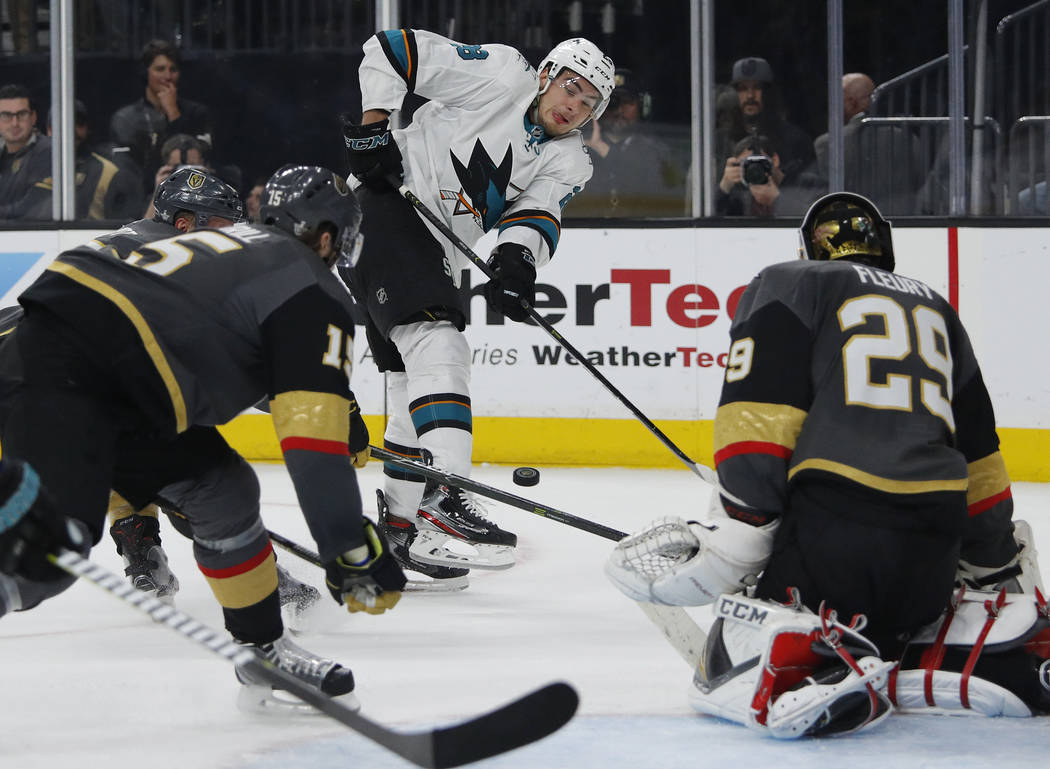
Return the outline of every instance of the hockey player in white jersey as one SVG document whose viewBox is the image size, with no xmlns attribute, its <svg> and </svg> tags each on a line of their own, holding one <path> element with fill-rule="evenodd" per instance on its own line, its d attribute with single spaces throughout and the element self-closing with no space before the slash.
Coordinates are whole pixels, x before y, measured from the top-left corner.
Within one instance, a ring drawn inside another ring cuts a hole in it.
<svg viewBox="0 0 1050 769">
<path fill-rule="evenodd" d="M 390 419 L 384 438 L 384 448 L 410 458 L 431 457 L 435 466 L 466 477 L 471 471 L 472 415 L 469 388 L 471 351 L 464 337 L 466 298 L 459 289 L 461 271 L 471 266 L 452 244 L 422 219 L 396 189 L 403 182 L 468 245 L 495 228 L 499 238 L 488 262 L 496 276 L 484 288 L 491 308 L 518 322 L 526 318 L 520 299 L 534 300 L 536 269 L 550 262 L 558 247 L 562 208 L 582 189 L 593 171 L 578 128 L 603 113 L 613 89 L 614 63 L 592 43 L 579 37 L 559 44 L 535 70 L 518 51 L 503 45 L 465 45 L 419 29 L 381 31 L 366 42 L 360 71 L 362 117 L 359 125 L 344 115 L 344 136 L 349 166 L 364 212 L 364 247 L 358 263 L 341 273 L 367 315 L 367 336 L 377 366 L 386 373 Z M 516 536 L 490 522 L 473 496 L 387 465 L 385 491 L 380 493 L 381 521 L 402 564 L 435 580 L 465 586 L 467 568 L 505 568 L 512 565 Z M 392 128 L 391 117 L 410 93 L 428 99 L 404 129 Z M 450 546 L 456 539 L 470 547 Z"/>
</svg>

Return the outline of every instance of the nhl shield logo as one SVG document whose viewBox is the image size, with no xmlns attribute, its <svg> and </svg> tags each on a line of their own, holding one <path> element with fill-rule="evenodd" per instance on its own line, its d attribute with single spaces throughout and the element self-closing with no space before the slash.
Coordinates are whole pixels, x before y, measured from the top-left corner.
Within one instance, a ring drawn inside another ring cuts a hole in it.
<svg viewBox="0 0 1050 769">
<path fill-rule="evenodd" d="M 189 175 L 186 182 L 189 189 L 198 190 L 204 185 L 206 178 L 202 173 L 195 171 Z"/>
</svg>

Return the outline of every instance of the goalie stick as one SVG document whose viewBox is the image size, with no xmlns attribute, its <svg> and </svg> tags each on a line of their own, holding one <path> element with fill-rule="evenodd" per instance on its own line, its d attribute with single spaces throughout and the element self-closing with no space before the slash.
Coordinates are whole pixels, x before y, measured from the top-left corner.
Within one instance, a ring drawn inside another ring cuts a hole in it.
<svg viewBox="0 0 1050 769">
<path fill-rule="evenodd" d="M 465 477 L 456 475 L 399 455 L 379 447 L 370 446 L 371 456 L 420 474 L 432 480 L 461 488 L 526 511 L 616 542 L 626 537 L 626 533 L 580 517 L 538 503 Z M 706 634 L 682 607 L 653 604 L 637 601 L 637 605 L 661 632 L 680 656 L 693 670 L 700 664 L 702 651 L 706 641 Z M 294 543 L 290 543 L 291 547 L 285 547 L 299 556 L 302 548 Z M 283 546 L 286 539 L 270 532 L 274 542 Z"/>
<path fill-rule="evenodd" d="M 85 579 L 153 619 L 230 662 L 247 670 L 254 676 L 290 693 L 318 710 L 420 767 L 439 769 L 459 766 L 500 754 L 535 741 L 554 732 L 571 719 L 578 705 L 578 695 L 570 685 L 560 682 L 549 684 L 495 710 L 456 724 L 415 732 L 401 732 L 390 729 L 354 711 L 282 670 L 226 636 L 208 627 L 186 614 L 135 588 L 122 578 L 75 552 L 64 550 L 58 555 L 48 555 L 51 562 L 71 575 Z"/>
<path fill-rule="evenodd" d="M 535 310 L 525 298 L 521 298 L 520 303 L 532 320 L 560 344 L 615 397 L 659 440 L 692 471 L 709 483 L 716 484 L 717 478 L 711 469 L 698 464 L 691 459 L 650 420 L 581 353 Z M 388 182 L 423 216 L 490 279 L 494 277 L 493 270 L 424 203 L 406 186 L 393 177 Z"/>
</svg>

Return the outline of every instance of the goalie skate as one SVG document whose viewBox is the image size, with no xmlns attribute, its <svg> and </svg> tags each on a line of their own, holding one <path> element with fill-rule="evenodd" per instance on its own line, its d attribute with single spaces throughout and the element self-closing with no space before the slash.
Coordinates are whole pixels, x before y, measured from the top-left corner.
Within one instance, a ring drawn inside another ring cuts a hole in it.
<svg viewBox="0 0 1050 769">
<path fill-rule="evenodd" d="M 360 703 L 352 693 L 355 684 L 352 672 L 342 665 L 314 654 L 298 646 L 283 636 L 270 644 L 247 644 L 258 656 L 310 686 L 332 697 L 338 697 L 341 704 L 356 711 L 360 709 Z M 267 714 L 300 713 L 306 715 L 316 715 L 319 711 L 284 691 L 274 688 L 267 682 L 255 679 L 249 672 L 238 667 L 235 674 L 242 685 L 237 700 L 238 707 L 247 712 Z"/>
<path fill-rule="evenodd" d="M 471 495 L 459 488 L 431 483 L 427 487 L 417 512 L 415 523 L 417 532 L 408 550 L 412 558 L 422 563 L 441 566 L 497 570 L 509 568 L 515 564 L 513 549 L 517 542 L 517 536 L 501 529 L 485 517 L 483 509 Z"/>
<path fill-rule="evenodd" d="M 392 516 L 382 490 L 377 490 L 378 519 L 380 529 L 387 538 L 396 561 L 400 564 L 408 580 L 404 591 L 420 593 L 447 593 L 465 589 L 469 585 L 467 568 L 453 568 L 425 563 L 411 558 L 410 549 L 418 534 L 417 526 L 398 516 Z"/>
</svg>

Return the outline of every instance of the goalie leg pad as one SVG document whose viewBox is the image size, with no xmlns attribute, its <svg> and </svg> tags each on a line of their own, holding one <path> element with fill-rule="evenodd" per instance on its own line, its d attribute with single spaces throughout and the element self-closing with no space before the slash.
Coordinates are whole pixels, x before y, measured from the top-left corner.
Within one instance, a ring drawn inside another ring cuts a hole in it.
<svg viewBox="0 0 1050 769">
<path fill-rule="evenodd" d="M 1032 595 L 961 590 L 956 593 L 945 615 L 917 633 L 904 656 L 900 671 L 891 681 L 889 692 L 891 698 L 902 710 L 913 713 L 1021 717 L 1050 711 L 1050 609 L 1039 591 Z"/>
<path fill-rule="evenodd" d="M 722 595 L 716 605 L 716 622 L 712 629 L 690 693 L 690 703 L 695 710 L 730 720 L 779 738 L 838 734 L 871 726 L 887 716 L 893 708 L 881 690 L 893 665 L 880 659 L 876 648 L 858 632 L 861 623 L 849 627 L 838 622 L 831 611 L 816 615 L 797 602 L 788 606 L 732 595 Z"/>
</svg>

